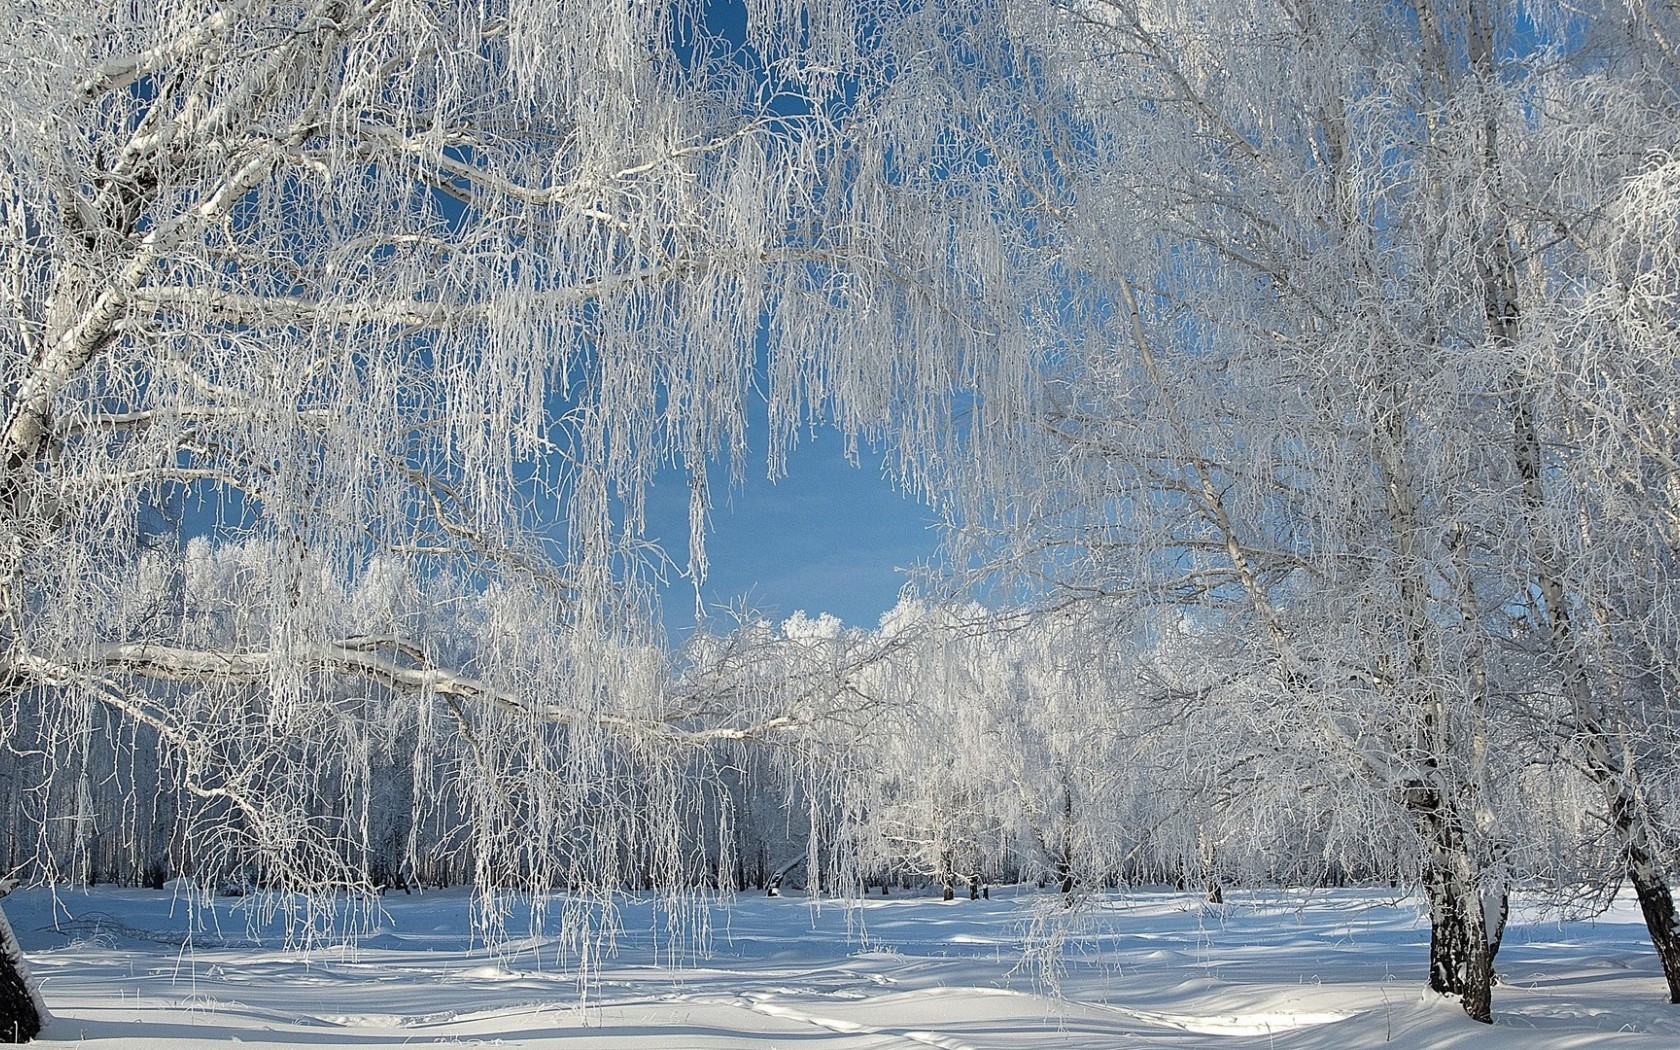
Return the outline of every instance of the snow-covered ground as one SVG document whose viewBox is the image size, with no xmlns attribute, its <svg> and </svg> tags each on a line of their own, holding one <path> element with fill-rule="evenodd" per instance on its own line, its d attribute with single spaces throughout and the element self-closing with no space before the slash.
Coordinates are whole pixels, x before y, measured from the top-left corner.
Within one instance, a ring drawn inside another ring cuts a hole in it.
<svg viewBox="0 0 1680 1050">
<path fill-rule="evenodd" d="M 1635 906 L 1626 903 L 1590 923 L 1519 911 L 1501 956 L 1495 1027 L 1474 1026 L 1457 1007 L 1421 990 L 1428 931 L 1416 904 L 1362 891 L 1237 895 L 1220 908 L 1171 891 L 1133 892 L 1101 903 L 1068 941 L 1058 996 L 1020 963 L 1035 914 L 1054 901 L 1023 893 L 978 902 L 876 897 L 854 910 L 792 898 L 744 897 L 714 914 L 711 952 L 676 970 L 662 965 L 653 933 L 664 925 L 646 905 L 628 905 L 619 953 L 605 962 L 582 1010 L 576 976 L 542 942 L 526 941 L 495 955 L 472 943 L 467 896 L 453 892 L 389 897 L 373 931 L 356 944 L 299 951 L 251 937 L 237 911 L 205 923 L 190 950 L 180 948 L 188 910 L 164 892 L 101 889 L 85 892 L 22 891 L 4 902 L 55 1015 L 44 1045 L 165 1050 L 203 1048 L 469 1046 L 632 1050 L 722 1048 L 811 1050 L 1216 1047 L 1573 1048 L 1680 1047 L 1680 1006 L 1669 1006 Z"/>
</svg>

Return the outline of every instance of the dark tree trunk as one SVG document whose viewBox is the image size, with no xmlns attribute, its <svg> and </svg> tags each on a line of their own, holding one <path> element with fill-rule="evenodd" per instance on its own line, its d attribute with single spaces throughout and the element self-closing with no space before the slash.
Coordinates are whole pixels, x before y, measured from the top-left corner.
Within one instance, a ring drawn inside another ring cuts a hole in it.
<svg viewBox="0 0 1680 1050">
<path fill-rule="evenodd" d="M 1629 872 L 1636 891 L 1645 921 L 1667 983 L 1671 1003 L 1680 1004 L 1680 934 L 1672 892 L 1664 879 L 1660 865 L 1642 848 L 1629 846 Z"/>
<path fill-rule="evenodd" d="M 1433 784 L 1415 783 L 1407 790 L 1406 803 L 1418 819 L 1418 827 L 1428 852 L 1424 880 L 1430 907 L 1431 937 L 1429 985 L 1433 990 L 1459 999 L 1466 1014 L 1475 1021 L 1490 1024 L 1493 976 L 1488 924 L 1478 872 L 1461 815 L 1453 800 Z"/>
<path fill-rule="evenodd" d="M 1425 876 L 1430 908 L 1430 938 L 1429 987 L 1440 994 L 1459 995 L 1462 986 L 1459 976 L 1465 952 L 1462 924 L 1457 917 L 1461 904 L 1452 892 L 1447 873 L 1432 865 Z"/>
<path fill-rule="evenodd" d="M 1492 1024 L 1492 991 L 1493 981 L 1492 958 L 1484 924 L 1479 921 L 1467 924 L 1465 940 L 1467 948 L 1464 960 L 1464 980 L 1461 1003 L 1465 1012 L 1471 1019 L 1484 1024 Z M 1478 900 L 1474 907 L 1481 907 Z"/>
<path fill-rule="evenodd" d="M 1492 1023 L 1492 954 L 1480 896 L 1473 886 L 1441 864 L 1432 864 L 1427 874 L 1431 925 L 1430 986 L 1433 990 L 1459 999 L 1466 1014 L 1477 1022 Z"/>
<path fill-rule="evenodd" d="M 37 994 L 23 959 L 22 952 L 4 913 L 0 911 L 0 1042 L 23 1043 L 38 1035 L 46 1019 Z"/>
</svg>

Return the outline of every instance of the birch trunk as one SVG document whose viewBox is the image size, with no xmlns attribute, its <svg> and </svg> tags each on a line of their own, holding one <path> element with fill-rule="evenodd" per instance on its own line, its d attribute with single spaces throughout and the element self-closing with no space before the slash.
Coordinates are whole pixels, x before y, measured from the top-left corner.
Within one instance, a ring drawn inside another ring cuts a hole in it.
<svg viewBox="0 0 1680 1050">
<path fill-rule="evenodd" d="M 1461 817 L 1452 799 L 1433 787 L 1420 786 L 1408 793 L 1408 802 L 1417 815 L 1428 855 L 1425 873 L 1425 886 L 1430 906 L 1431 934 L 1429 981 L 1433 990 L 1459 999 L 1467 1016 L 1481 1023 L 1492 1023 L 1493 952 L 1474 855 Z"/>
<path fill-rule="evenodd" d="M 38 1035 L 49 1017 L 34 981 L 29 972 L 20 947 L 4 911 L 0 909 L 0 1041 L 19 1043 L 27 1042 Z"/>
</svg>

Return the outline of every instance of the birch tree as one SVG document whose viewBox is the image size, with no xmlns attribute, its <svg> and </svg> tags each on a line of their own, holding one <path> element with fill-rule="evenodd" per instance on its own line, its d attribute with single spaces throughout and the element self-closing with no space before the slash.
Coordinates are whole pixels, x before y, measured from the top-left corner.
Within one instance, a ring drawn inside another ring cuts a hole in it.
<svg viewBox="0 0 1680 1050">
<path fill-rule="evenodd" d="M 38 704 L 49 722 L 90 703 L 145 725 L 183 758 L 184 790 L 218 802 L 294 888 L 334 886 L 345 870 L 301 863 L 312 822 L 239 775 L 237 740 L 278 751 L 349 684 L 409 698 L 428 722 L 468 743 L 464 793 L 486 879 L 511 872 L 535 889 L 566 873 L 599 888 L 619 876 L 608 857 L 626 824 L 570 841 L 565 824 L 623 755 L 660 770 L 660 749 L 771 731 L 684 704 L 643 648 L 650 631 L 640 567 L 643 491 L 653 471 L 672 462 L 690 471 L 696 533 L 709 507 L 705 463 L 744 450 L 745 405 L 762 353 L 767 358 L 773 459 L 807 417 L 824 414 L 853 436 L 903 404 L 880 376 L 932 391 L 949 369 L 926 350 L 974 343 L 939 226 L 902 220 L 881 190 L 887 143 L 839 134 L 877 92 L 869 41 L 890 15 L 845 4 L 749 3 L 743 34 L 720 36 L 699 4 L 412 0 L 188 0 L 142 5 L 56 0 L 7 5 L 0 179 L 7 314 L 0 332 L 0 650 L 7 705 Z M 140 551 L 179 552 L 194 534 L 236 541 L 257 556 L 239 632 L 175 636 L 145 610 Z M 436 632 L 438 607 L 344 609 L 322 599 L 321 578 L 351 587 L 378 564 L 444 603 L 479 603 L 480 640 L 464 666 Z M 0 949 L 0 1033 L 27 1039 L 41 1021 L 9 934 Z"/>
<path fill-rule="evenodd" d="M 1540 125 L 1538 137 L 1553 159 L 1555 203 L 1545 201 L 1545 222 L 1512 231 L 1512 252 L 1495 274 L 1510 301 L 1510 325 L 1524 327 L 1513 370 L 1518 402 L 1514 432 L 1522 474 L 1527 550 L 1534 584 L 1527 622 L 1545 646 L 1559 687 L 1555 730 L 1563 752 L 1598 790 L 1620 867 L 1637 892 L 1673 1002 L 1680 1003 L 1680 931 L 1671 894 L 1676 862 L 1671 778 L 1676 755 L 1677 697 L 1672 658 L 1676 537 L 1673 511 L 1672 404 L 1669 378 L 1675 327 L 1675 170 L 1669 148 L 1680 107 L 1672 5 L 1637 5 L 1593 42 L 1601 73 L 1550 87 L 1573 119 Z"/>
<path fill-rule="evenodd" d="M 1609 679 L 1587 672 L 1612 649 L 1586 647 L 1578 624 L 1591 599 L 1571 582 L 1609 555 L 1560 546 L 1561 518 L 1616 498 L 1600 478 L 1567 493 L 1559 485 L 1563 415 L 1542 420 L 1530 350 L 1549 338 L 1526 320 L 1537 305 L 1605 285 L 1555 246 L 1600 224 L 1671 114 L 1669 14 L 1660 8 L 1422 2 L 1398 5 L 1092 2 L 1002 11 L 1005 44 L 983 53 L 1018 91 L 1013 108 L 982 104 L 958 111 L 977 152 L 1000 165 L 1030 221 L 1014 226 L 1014 259 L 1035 259 L 1043 384 L 1009 440 L 952 488 L 970 485 L 965 522 L 982 577 L 1040 575 L 1064 596 L 1132 606 L 1178 605 L 1225 640 L 1220 650 L 1286 740 L 1325 755 L 1321 773 L 1347 767 L 1412 830 L 1432 910 L 1431 984 L 1486 1022 L 1510 846 L 1494 773 L 1512 749 L 1545 758 L 1553 729 L 1512 737 L 1506 700 L 1543 697 L 1561 680 L 1572 699 L 1563 724 L 1627 836 L 1625 856 L 1659 906 L 1647 913 L 1667 971 L 1669 923 L 1637 786 Z M 1642 118 L 1617 125 L 1615 149 L 1593 149 L 1607 107 Z M 1635 269 L 1662 272 L 1651 247 L 1619 249 Z M 1664 309 L 1644 306 L 1644 340 L 1665 338 Z M 1661 205 L 1634 221 L 1670 229 Z M 1311 776 L 1312 763 L 1289 757 L 1289 771 Z M 1641 679 L 1637 657 L 1620 674 Z"/>
</svg>

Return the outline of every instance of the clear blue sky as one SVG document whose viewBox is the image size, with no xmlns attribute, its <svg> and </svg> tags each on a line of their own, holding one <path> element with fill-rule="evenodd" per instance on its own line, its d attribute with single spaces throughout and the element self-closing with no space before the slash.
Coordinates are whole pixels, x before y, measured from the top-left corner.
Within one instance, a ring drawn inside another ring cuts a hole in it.
<svg viewBox="0 0 1680 1050">
<path fill-rule="evenodd" d="M 726 470 L 714 471 L 714 506 L 707 545 L 710 568 L 700 597 L 706 615 L 717 628 L 727 627 L 726 609 L 742 602 L 775 619 L 802 610 L 813 616 L 828 611 L 854 627 L 874 628 L 908 579 L 903 570 L 931 559 L 938 544 L 930 510 L 901 494 L 881 471 L 882 456 L 864 448 L 856 465 L 846 462 L 842 437 L 829 427 L 806 432 L 788 458 L 786 473 L 773 483 L 767 477 L 763 406 L 757 405 L 740 487 L 729 489 Z M 660 477 L 648 495 L 648 536 L 659 542 L 676 566 L 662 596 L 665 625 L 672 642 L 680 642 L 695 625 L 695 596 L 692 582 L 673 575 L 688 564 L 688 492 L 687 477 L 672 469 Z M 738 0 L 708 0 L 699 13 L 705 28 L 739 49 L 746 39 L 746 7 Z"/>
<path fill-rule="evenodd" d="M 851 626 L 872 628 L 895 601 L 907 578 L 901 570 L 930 559 L 938 543 L 931 510 L 900 493 L 881 471 L 881 455 L 862 449 L 857 467 L 845 461 L 842 437 L 831 429 L 805 435 L 789 457 L 786 475 L 774 483 L 767 479 L 761 429 L 749 453 L 742 487 L 727 492 L 720 475 L 707 547 L 711 568 L 701 596 L 715 627 L 728 626 L 716 618 L 744 595 L 756 609 L 776 619 L 802 609 L 812 616 L 829 611 Z M 673 470 L 649 494 L 648 534 L 658 540 L 679 567 L 686 564 L 688 491 L 685 479 Z M 694 592 L 690 581 L 673 578 L 663 594 L 665 623 L 673 642 L 679 642 L 694 625 Z"/>
</svg>

